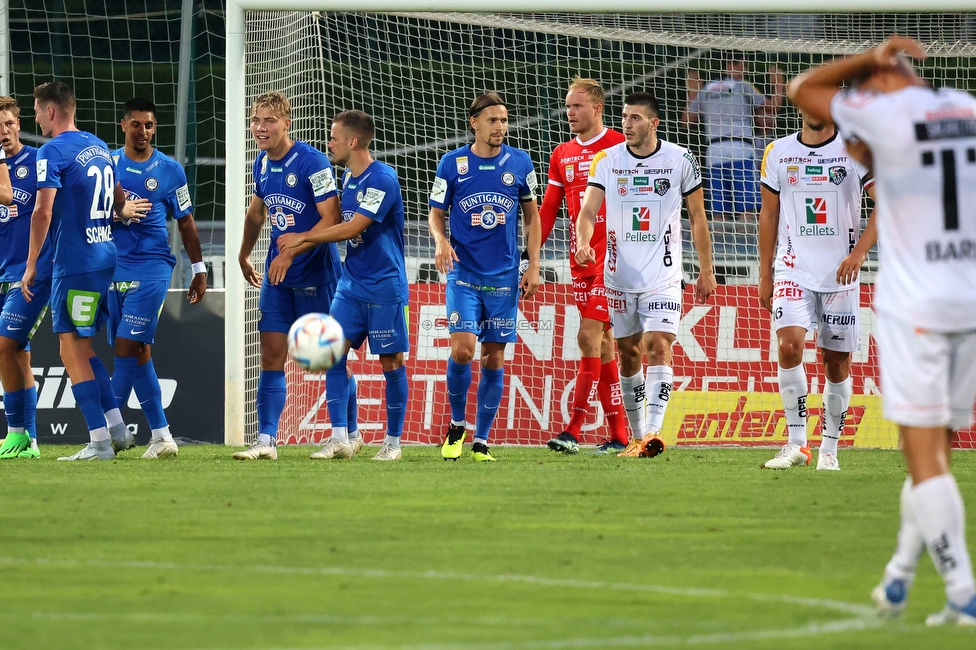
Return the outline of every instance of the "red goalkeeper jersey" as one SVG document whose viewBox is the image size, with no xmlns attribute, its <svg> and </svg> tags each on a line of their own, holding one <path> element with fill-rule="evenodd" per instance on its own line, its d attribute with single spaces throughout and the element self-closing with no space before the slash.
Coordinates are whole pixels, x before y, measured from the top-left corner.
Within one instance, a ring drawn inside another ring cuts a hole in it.
<svg viewBox="0 0 976 650">
<path fill-rule="evenodd" d="M 606 247 L 606 230 L 605 207 L 601 207 L 596 219 L 594 232 L 590 243 L 596 254 L 596 262 L 581 267 L 575 260 L 576 244 L 576 223 L 587 184 L 591 162 L 597 152 L 625 141 L 624 134 L 606 127 L 598 136 L 586 142 L 580 141 L 578 137 L 557 146 L 552 154 L 548 174 L 548 183 L 540 211 L 543 243 L 548 239 L 554 226 L 562 202 L 565 197 L 570 224 L 570 265 L 573 278 L 594 276 L 603 272 Z"/>
</svg>

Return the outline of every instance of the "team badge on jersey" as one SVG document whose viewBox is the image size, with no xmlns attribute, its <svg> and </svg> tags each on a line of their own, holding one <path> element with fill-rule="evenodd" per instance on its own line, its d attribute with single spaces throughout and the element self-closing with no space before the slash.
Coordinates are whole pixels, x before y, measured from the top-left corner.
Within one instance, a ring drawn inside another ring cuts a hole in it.
<svg viewBox="0 0 976 650">
<path fill-rule="evenodd" d="M 484 205 L 481 211 L 471 214 L 471 226 L 480 226 L 488 231 L 500 224 L 504 224 L 506 221 L 505 213 L 502 211 L 496 211 L 489 205 Z"/>
<path fill-rule="evenodd" d="M 286 177 L 285 182 L 290 187 L 295 187 L 297 184 L 297 175 L 293 173 L 289 173 Z"/>
<path fill-rule="evenodd" d="M 154 191 L 158 188 L 159 184 L 157 179 L 153 177 L 146 178 L 145 184 L 146 188 L 150 191 Z"/>
<path fill-rule="evenodd" d="M 844 181 L 847 175 L 847 169 L 842 166 L 831 166 L 828 173 L 831 184 L 840 185 Z"/>
<path fill-rule="evenodd" d="M 565 177 L 567 182 L 573 182 L 575 175 L 575 166 L 571 164 L 565 167 Z"/>
<path fill-rule="evenodd" d="M 790 186 L 796 186 L 799 181 L 799 166 L 787 166 L 787 181 Z"/>
<path fill-rule="evenodd" d="M 295 226 L 295 219 L 293 214 L 285 214 L 284 210 L 280 207 L 276 207 L 269 216 L 272 224 L 277 228 L 282 231 L 286 230 L 290 226 Z"/>
<path fill-rule="evenodd" d="M 7 223 L 11 219 L 17 217 L 18 213 L 17 203 L 11 203 L 11 205 L 9 206 L 0 205 L 0 223 Z"/>
<path fill-rule="evenodd" d="M 627 178 L 622 178 L 618 177 L 617 182 L 618 184 L 617 189 L 619 196 L 627 196 L 629 191 Z"/>
<path fill-rule="evenodd" d="M 463 175 L 468 173 L 468 156 L 460 156 L 456 158 L 456 165 L 458 175 Z"/>
<path fill-rule="evenodd" d="M 512 186 L 515 182 L 515 177 L 513 173 L 509 172 L 504 172 L 501 178 L 502 182 L 507 186 Z"/>
<path fill-rule="evenodd" d="M 25 166 L 21 165 L 16 168 L 15 173 L 16 178 L 22 180 L 26 178 L 29 173 L 29 169 Z"/>
<path fill-rule="evenodd" d="M 671 187 L 671 183 L 669 179 L 665 178 L 654 179 L 654 190 L 656 194 L 663 196 L 669 191 Z"/>
</svg>

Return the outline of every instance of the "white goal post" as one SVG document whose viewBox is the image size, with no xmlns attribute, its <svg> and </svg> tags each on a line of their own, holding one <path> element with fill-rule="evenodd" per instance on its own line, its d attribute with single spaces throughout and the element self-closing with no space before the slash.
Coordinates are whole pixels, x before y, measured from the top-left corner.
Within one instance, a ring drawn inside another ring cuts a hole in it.
<svg viewBox="0 0 976 650">
<path fill-rule="evenodd" d="M 894 31 L 921 39 L 938 59 L 922 73 L 937 82 L 973 89 L 976 75 L 976 14 L 960 14 L 972 5 L 962 0 L 939 0 L 924 13 L 906 14 L 919 6 L 907 0 L 813 0 L 691 1 L 672 14 L 636 14 L 620 0 L 577 2 L 568 14 L 563 0 L 502 1 L 487 5 L 466 0 L 394 1 L 362 0 L 352 11 L 336 2 L 297 0 L 228 0 L 226 19 L 226 252 L 229 257 L 240 249 L 254 151 L 247 125 L 249 103 L 259 91 L 286 88 L 295 103 L 293 135 L 324 150 L 329 119 L 338 109 L 365 108 L 377 119 L 376 156 L 397 168 L 408 206 L 408 271 L 413 287 L 437 287 L 438 276 L 428 279 L 425 198 L 438 156 L 466 142 L 462 108 L 481 90 L 499 90 L 511 103 L 510 142 L 531 152 L 537 173 L 545 176 L 552 147 L 570 137 L 561 108 L 566 86 L 573 73 L 598 78 L 608 90 L 607 126 L 616 126 L 621 97 L 634 89 L 652 88 L 662 101 L 663 133 L 702 158 L 706 144 L 696 130 L 679 124 L 687 99 L 690 70 L 704 79 L 719 72 L 721 50 L 749 52 L 749 78 L 765 95 L 772 95 L 771 71 L 778 68 L 788 78 L 829 57 L 863 51 Z M 777 394 L 768 377 L 773 346 L 756 323 L 754 289 L 756 261 L 755 223 L 715 222 L 712 243 L 724 285 L 723 296 L 704 311 L 690 312 L 677 349 L 691 370 L 674 380 L 677 395 L 667 413 L 684 444 L 762 444 L 776 427 Z M 550 304 L 528 306 L 521 351 L 515 351 L 499 415 L 500 443 L 537 444 L 538 438 L 526 430 L 557 432 L 575 376 L 574 308 L 567 289 L 566 228 L 557 225 L 542 262 L 555 289 L 544 295 Z M 258 345 L 255 325 L 256 297 L 230 259 L 226 275 L 225 376 L 225 443 L 239 446 L 253 437 L 253 396 Z M 438 338 L 434 306 L 422 304 L 411 315 L 410 330 L 422 330 L 407 362 L 412 381 L 406 441 L 435 441 L 442 423 L 443 340 Z M 292 442 L 311 442 L 329 426 L 315 420 L 320 404 L 312 396 L 288 417 L 294 431 L 282 431 Z M 879 397 L 872 370 L 856 371 L 857 409 L 870 414 Z M 846 443 L 885 447 L 891 436 L 866 414 L 864 436 Z M 795 113 L 784 106 L 766 140 L 798 129 Z M 373 369 L 361 377 L 365 409 L 380 409 L 367 383 L 383 377 Z M 470 42 L 494 51 L 498 59 L 468 61 Z M 382 60 L 370 60 L 370 48 L 377 43 L 397 53 Z M 696 277 L 693 249 L 685 243 L 686 277 Z M 874 368 L 874 353 L 866 344 L 858 368 Z M 862 305 L 862 339 L 871 326 L 870 307 Z M 599 410 L 588 429 L 591 441 L 597 435 L 603 416 Z M 256 267 L 263 262 L 262 239 L 251 258 Z M 811 371 L 811 395 L 818 393 L 816 371 Z M 519 371 L 520 365 L 549 368 L 544 371 Z M 354 370 L 369 367 L 365 357 Z"/>
</svg>

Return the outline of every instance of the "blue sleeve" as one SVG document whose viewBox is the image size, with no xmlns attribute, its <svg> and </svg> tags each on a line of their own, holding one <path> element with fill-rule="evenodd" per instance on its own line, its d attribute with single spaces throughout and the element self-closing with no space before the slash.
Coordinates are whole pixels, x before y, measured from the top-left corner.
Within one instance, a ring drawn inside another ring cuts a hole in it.
<svg viewBox="0 0 976 650">
<path fill-rule="evenodd" d="M 259 176 L 259 164 L 262 159 L 263 152 L 259 152 L 259 153 L 255 160 L 252 170 L 252 178 L 254 183 L 253 192 L 254 195 L 263 200 L 264 196 L 263 192 L 258 182 Z"/>
<path fill-rule="evenodd" d="M 377 176 L 375 182 L 371 182 L 364 193 L 363 197 L 355 213 L 368 217 L 375 222 L 383 222 L 392 209 L 400 198 L 399 183 L 389 174 L 382 174 Z M 370 181 L 374 181 L 371 176 Z"/>
<path fill-rule="evenodd" d="M 447 163 L 447 154 L 441 158 L 438 165 L 429 200 L 429 206 L 438 208 L 447 211 L 453 199 L 453 180 L 451 177 L 452 170 Z"/>
<path fill-rule="evenodd" d="M 535 194 L 538 184 L 533 164 L 529 155 L 521 151 L 523 160 L 523 171 L 518 175 L 519 187 L 519 195 L 520 201 L 527 201 L 536 199 Z"/>
<path fill-rule="evenodd" d="M 179 219 L 191 213 L 192 211 L 192 203 L 190 197 L 186 175 L 181 165 L 174 162 L 168 166 L 169 184 L 169 189 L 164 200 L 168 210 L 174 219 Z"/>
<path fill-rule="evenodd" d="M 36 162 L 37 184 L 37 188 L 55 188 L 60 189 L 62 186 L 60 181 L 62 172 L 62 162 L 60 152 L 56 147 L 44 144 L 38 152 Z"/>
<path fill-rule="evenodd" d="M 303 159 L 303 170 L 301 182 L 313 197 L 313 203 L 320 203 L 338 195 L 338 190 L 333 167 L 326 156 L 320 151 L 313 149 L 314 154 Z"/>
</svg>

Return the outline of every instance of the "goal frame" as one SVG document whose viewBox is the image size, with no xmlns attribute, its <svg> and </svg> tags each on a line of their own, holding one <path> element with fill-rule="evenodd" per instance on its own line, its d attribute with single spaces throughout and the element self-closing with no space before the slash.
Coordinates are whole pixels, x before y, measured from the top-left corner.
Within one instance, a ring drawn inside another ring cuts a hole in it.
<svg viewBox="0 0 976 650">
<path fill-rule="evenodd" d="M 228 254 L 239 250 L 243 235 L 245 196 L 247 118 L 245 78 L 245 11 L 252 10 L 296 11 L 348 11 L 349 7 L 334 0 L 228 0 L 226 7 L 226 169 L 225 238 Z M 707 12 L 736 13 L 823 13 L 898 12 L 933 13 L 972 10 L 971 2 L 964 0 L 938 0 L 921 10 L 916 3 L 909 0 L 798 0 L 788 3 L 782 0 L 690 0 L 678 10 L 673 9 L 644 13 Z M 224 440 L 227 445 L 243 445 L 245 440 L 245 317 L 244 296 L 247 286 L 242 274 L 231 269 L 226 275 L 224 423 Z M 355 12 L 458 12 L 485 13 L 484 4 L 466 0 L 361 0 L 355 8 Z M 496 0 L 489 13 L 566 12 L 567 6 L 560 0 L 532 0 L 528 5 L 522 0 Z M 635 13 L 632 6 L 620 0 L 581 0 L 571 8 L 573 13 Z"/>
</svg>

